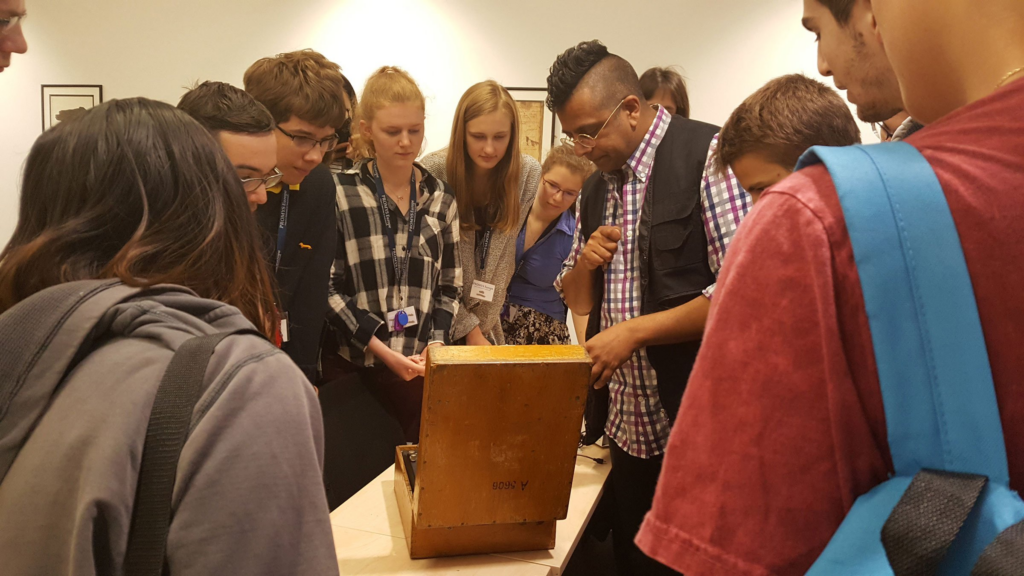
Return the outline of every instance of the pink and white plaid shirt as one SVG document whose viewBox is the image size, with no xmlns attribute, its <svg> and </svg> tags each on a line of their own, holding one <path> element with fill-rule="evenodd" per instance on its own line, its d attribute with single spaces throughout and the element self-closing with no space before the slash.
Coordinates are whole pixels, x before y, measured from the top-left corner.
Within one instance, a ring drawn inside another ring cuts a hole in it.
<svg viewBox="0 0 1024 576">
<path fill-rule="evenodd" d="M 658 113 L 643 141 L 622 169 L 624 183 L 614 174 L 602 174 L 609 186 L 603 224 L 621 227 L 623 234 L 620 247 L 605 272 L 604 298 L 601 308 L 601 330 L 641 315 L 642 304 L 637 240 L 641 212 L 657 149 L 672 117 L 660 107 Z M 609 415 L 605 430 L 608 437 L 629 454 L 641 458 L 653 458 L 663 453 L 669 437 L 670 424 L 659 398 L 656 374 L 648 359 L 646 349 L 641 348 L 613 375 L 609 384 Z M 717 277 L 729 243 L 743 217 L 752 205 L 751 197 L 744 191 L 730 171 L 719 176 L 710 164 L 711 153 L 717 148 L 717 135 L 710 145 L 702 179 L 702 218 L 708 240 L 708 259 L 711 270 Z M 575 266 L 587 239 L 580 237 L 580 218 L 573 247 L 555 284 L 561 293 L 563 276 Z M 710 298 L 715 288 L 713 283 L 703 291 Z"/>
</svg>

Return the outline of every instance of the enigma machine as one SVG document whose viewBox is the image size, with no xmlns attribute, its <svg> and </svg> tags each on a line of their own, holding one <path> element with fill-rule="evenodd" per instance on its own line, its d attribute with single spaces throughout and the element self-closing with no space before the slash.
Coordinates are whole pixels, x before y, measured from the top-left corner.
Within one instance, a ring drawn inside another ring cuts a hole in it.
<svg viewBox="0 0 1024 576">
<path fill-rule="evenodd" d="M 533 346 L 453 347 L 431 348 L 427 364 L 419 446 L 397 447 L 395 493 L 411 557 L 416 558 L 550 549 L 554 548 L 556 520 L 566 517 L 592 362 L 580 346 Z"/>
</svg>

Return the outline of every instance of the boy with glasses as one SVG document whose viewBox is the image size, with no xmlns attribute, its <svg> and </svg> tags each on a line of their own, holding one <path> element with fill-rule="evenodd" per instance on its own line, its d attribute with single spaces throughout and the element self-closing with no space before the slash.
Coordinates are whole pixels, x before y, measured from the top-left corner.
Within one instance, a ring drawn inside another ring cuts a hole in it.
<svg viewBox="0 0 1024 576">
<path fill-rule="evenodd" d="M 727 246 L 752 200 L 730 173 L 719 175 L 707 162 L 717 143 L 718 127 L 671 114 L 647 103 L 635 71 L 626 60 L 612 54 L 599 42 L 593 40 L 569 49 L 555 61 L 548 79 L 549 107 L 558 115 L 568 144 L 600 169 L 584 185 L 575 242 L 555 285 L 574 314 L 590 315 L 586 347 L 594 363 L 592 379 L 595 388 L 588 400 L 586 441 L 592 443 L 605 433 L 611 441 L 614 545 L 619 574 L 658 574 L 671 572 L 644 556 L 632 542 L 645 514 L 650 508 L 669 432 L 698 351 L 718 271 Z"/>
<path fill-rule="evenodd" d="M 224 149 L 242 182 L 251 211 L 255 212 L 258 206 L 266 202 L 268 188 L 276 186 L 282 180 L 282 174 L 277 168 L 277 144 L 273 133 L 275 125 L 273 118 L 267 109 L 245 92 L 226 83 L 206 81 L 184 94 L 177 107 L 188 114 L 211 132 Z"/>
<path fill-rule="evenodd" d="M 344 125 L 348 117 L 343 96 L 345 82 L 338 65 L 313 50 L 302 50 L 259 60 L 246 71 L 243 79 L 245 90 L 268 109 L 276 122 L 277 166 L 282 175 L 281 184 L 270 188 L 267 202 L 256 210 L 257 221 L 272 238 L 274 248 L 270 260 L 280 291 L 282 347 L 303 371 L 311 383 L 316 381 L 320 337 L 327 310 L 327 296 L 330 272 L 336 246 L 336 187 L 328 166 L 322 164 L 325 155 L 333 151 L 338 145 L 336 130 Z"/>
</svg>

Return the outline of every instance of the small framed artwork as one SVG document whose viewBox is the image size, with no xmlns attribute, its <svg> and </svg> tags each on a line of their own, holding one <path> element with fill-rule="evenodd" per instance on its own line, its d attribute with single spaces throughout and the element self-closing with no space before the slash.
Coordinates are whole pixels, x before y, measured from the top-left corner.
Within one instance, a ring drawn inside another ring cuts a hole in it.
<svg viewBox="0 0 1024 576">
<path fill-rule="evenodd" d="M 81 116 L 88 110 L 103 102 L 103 90 L 101 85 L 42 85 L 42 127 L 45 131 L 61 122 Z"/>
<path fill-rule="evenodd" d="M 542 162 L 550 149 L 556 145 L 561 132 L 561 128 L 556 115 L 546 108 L 547 92 L 545 88 L 507 88 L 510 94 L 516 102 L 520 117 L 520 146 L 522 152 L 531 156 Z"/>
</svg>

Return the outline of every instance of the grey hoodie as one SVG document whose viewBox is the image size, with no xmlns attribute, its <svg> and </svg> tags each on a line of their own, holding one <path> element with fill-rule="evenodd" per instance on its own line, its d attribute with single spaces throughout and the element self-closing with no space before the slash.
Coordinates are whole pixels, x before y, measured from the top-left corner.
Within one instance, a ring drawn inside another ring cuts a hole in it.
<svg viewBox="0 0 1024 576">
<path fill-rule="evenodd" d="M 168 287 L 156 293 L 133 297 L 116 305 L 100 317 L 101 344 L 65 377 L 56 368 L 74 331 L 85 323 L 73 317 L 40 356 L 27 383 L 0 412 L 0 571 L 4 576 L 121 574 L 137 478 L 149 415 L 159 382 L 176 348 L 189 337 L 252 326 L 233 306 L 199 298 L 183 288 Z M 315 391 L 288 357 L 258 336 L 240 335 L 227 338 L 217 348 L 208 367 L 204 391 L 194 411 L 190 431 L 178 464 L 166 558 L 172 575 L 314 575 L 338 573 L 322 477 L 323 430 Z"/>
</svg>

